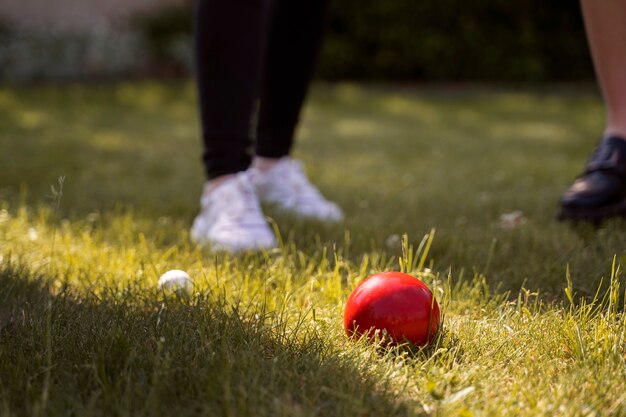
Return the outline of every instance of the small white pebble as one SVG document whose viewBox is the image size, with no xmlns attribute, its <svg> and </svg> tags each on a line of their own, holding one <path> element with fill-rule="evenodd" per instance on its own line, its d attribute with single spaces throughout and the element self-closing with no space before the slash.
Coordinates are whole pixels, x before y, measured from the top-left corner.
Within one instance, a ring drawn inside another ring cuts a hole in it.
<svg viewBox="0 0 626 417">
<path fill-rule="evenodd" d="M 526 219 L 521 211 L 517 210 L 510 213 L 505 213 L 500 216 L 499 226 L 504 229 L 513 229 L 518 227 L 522 225 L 526 222 Z"/>
<path fill-rule="evenodd" d="M 177 290 L 181 289 L 186 291 L 190 291 L 193 287 L 193 283 L 189 274 L 184 271 L 180 270 L 170 270 L 165 273 L 159 278 L 158 285 L 159 289 L 170 290 Z"/>
</svg>

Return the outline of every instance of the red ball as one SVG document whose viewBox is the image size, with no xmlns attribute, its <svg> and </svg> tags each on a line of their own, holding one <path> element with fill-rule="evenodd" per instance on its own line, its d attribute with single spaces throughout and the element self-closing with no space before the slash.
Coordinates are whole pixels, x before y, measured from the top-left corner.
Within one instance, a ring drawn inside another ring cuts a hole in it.
<svg viewBox="0 0 626 417">
<path fill-rule="evenodd" d="M 374 330 L 386 330 L 395 343 L 402 343 L 408 341 L 418 346 L 428 344 L 436 334 L 440 324 L 440 311 L 437 303 L 428 287 L 418 279 L 410 275 L 398 272 L 384 272 L 369 276 L 355 288 L 348 298 L 344 314 L 344 329 L 349 336 L 367 334 L 371 336 Z"/>
</svg>

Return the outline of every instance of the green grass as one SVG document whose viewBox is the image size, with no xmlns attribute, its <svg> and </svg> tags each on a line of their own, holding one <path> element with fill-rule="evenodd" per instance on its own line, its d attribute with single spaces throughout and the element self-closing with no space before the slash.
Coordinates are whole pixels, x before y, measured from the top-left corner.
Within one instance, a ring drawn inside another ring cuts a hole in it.
<svg viewBox="0 0 626 417">
<path fill-rule="evenodd" d="M 527 92 L 510 89 L 415 89 L 386 86 L 316 85 L 304 115 L 296 150 L 314 182 L 347 212 L 347 221 L 337 227 L 298 221 L 268 210 L 282 237 L 281 249 L 262 254 L 215 255 L 188 242 L 188 227 L 196 212 L 202 181 L 197 117 L 192 85 L 142 82 L 92 86 L 0 86 L 0 415 L 46 415 L 405 416 L 556 416 L 626 415 L 626 337 L 620 267 L 626 257 L 626 223 L 612 219 L 600 228 L 573 227 L 553 221 L 559 195 L 579 171 L 602 126 L 603 112 L 598 95 L 583 88 Z M 444 310 L 444 327 L 436 342 L 424 351 L 384 350 L 367 342 L 347 340 L 341 328 L 343 305 L 352 288 L 372 272 L 402 269 L 422 278 L 433 289 Z M 196 285 L 190 295 L 162 293 L 156 287 L 159 275 L 172 268 L 188 270 Z M 409 259 L 421 257 L 420 242 L 433 228 L 436 232 L 423 269 Z M 500 225 L 500 215 L 521 210 L 526 222 L 512 229 Z M 408 235 L 403 252 L 400 236 Z"/>
</svg>

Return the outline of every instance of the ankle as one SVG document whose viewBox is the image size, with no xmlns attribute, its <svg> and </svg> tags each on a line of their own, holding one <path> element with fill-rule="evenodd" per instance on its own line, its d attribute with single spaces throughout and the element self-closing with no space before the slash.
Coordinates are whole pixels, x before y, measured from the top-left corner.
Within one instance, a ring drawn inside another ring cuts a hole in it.
<svg viewBox="0 0 626 417">
<path fill-rule="evenodd" d="M 626 112 L 621 112 L 617 114 L 609 114 L 607 118 L 607 123 L 605 127 L 604 133 L 605 137 L 611 136 L 615 136 L 626 139 Z"/>
<path fill-rule="evenodd" d="M 626 141 L 626 127 L 624 128 L 615 128 L 607 127 L 604 132 L 604 137 L 617 137 Z"/>
<path fill-rule="evenodd" d="M 221 185 L 228 180 L 234 177 L 237 174 L 225 174 L 227 175 L 222 175 L 211 179 L 206 182 L 204 188 L 204 192 L 206 193 L 210 193 Z"/>
<path fill-rule="evenodd" d="M 271 158 L 258 156 L 254 156 L 251 166 L 252 168 L 257 169 L 262 172 L 267 172 L 273 168 L 282 158 Z"/>
</svg>

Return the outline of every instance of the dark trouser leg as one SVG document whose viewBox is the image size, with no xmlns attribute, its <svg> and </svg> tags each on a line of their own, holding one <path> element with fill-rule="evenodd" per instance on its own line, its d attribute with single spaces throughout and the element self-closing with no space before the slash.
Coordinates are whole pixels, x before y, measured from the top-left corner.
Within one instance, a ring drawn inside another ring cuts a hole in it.
<svg viewBox="0 0 626 417">
<path fill-rule="evenodd" d="M 262 83 L 256 146 L 256 155 L 264 157 L 276 158 L 288 155 L 293 141 L 293 135 L 306 94 L 321 41 L 327 0 L 274 0 L 271 10 Z"/>
<path fill-rule="evenodd" d="M 269 1 L 265 0 L 198 0 L 195 27 L 195 48 L 200 109 L 203 133 L 204 149 L 203 159 L 209 179 L 247 169 L 250 163 L 249 149 L 251 145 L 251 117 L 256 102 L 261 64 Z"/>
</svg>

